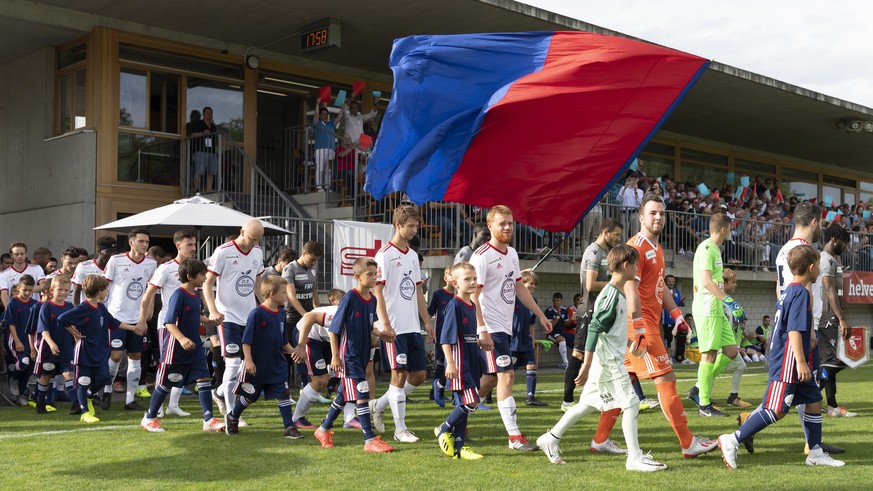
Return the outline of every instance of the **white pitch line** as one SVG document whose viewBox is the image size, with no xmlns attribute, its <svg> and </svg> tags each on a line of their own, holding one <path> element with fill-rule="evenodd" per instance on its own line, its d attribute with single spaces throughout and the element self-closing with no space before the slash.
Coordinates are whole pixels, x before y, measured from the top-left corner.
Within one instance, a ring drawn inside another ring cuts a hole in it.
<svg viewBox="0 0 873 491">
<path fill-rule="evenodd" d="M 141 427 L 138 423 L 131 425 L 94 426 L 94 427 L 77 428 L 66 430 L 58 430 L 29 433 L 0 434 L 0 439 L 24 438 L 75 433 L 102 431 L 128 430 Z M 185 424 L 192 424 L 191 421 L 161 421 L 162 426 L 168 425 Z"/>
</svg>

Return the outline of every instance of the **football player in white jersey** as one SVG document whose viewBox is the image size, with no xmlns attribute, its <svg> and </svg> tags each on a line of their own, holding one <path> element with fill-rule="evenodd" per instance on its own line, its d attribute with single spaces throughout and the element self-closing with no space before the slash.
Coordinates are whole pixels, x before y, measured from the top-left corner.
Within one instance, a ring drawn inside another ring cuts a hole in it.
<svg viewBox="0 0 873 491">
<path fill-rule="evenodd" d="M 59 275 L 63 275 L 70 279 L 73 277 L 79 260 L 78 247 L 70 246 L 63 251 L 60 263 L 60 267 L 45 277 L 50 284 L 54 277 Z M 67 296 L 66 301 L 71 302 L 73 297 L 71 289 Z M 47 290 L 45 299 L 51 298 Z"/>
<path fill-rule="evenodd" d="M 0 274 L 0 300 L 5 308 L 8 304 L 12 296 L 11 292 L 15 285 L 17 285 L 21 276 L 27 274 L 33 277 L 36 282 L 32 296 L 35 300 L 39 300 L 39 292 L 43 292 L 50 283 L 45 281 L 45 273 L 41 266 L 27 263 L 27 247 L 25 243 L 21 242 L 13 242 L 10 246 L 9 251 L 14 263 Z"/>
<path fill-rule="evenodd" d="M 107 305 L 109 312 L 123 323 L 132 324 L 144 329 L 146 322 L 140 315 L 140 305 L 149 279 L 156 269 L 157 263 L 146 255 L 149 246 L 150 234 L 146 229 L 133 229 L 128 235 L 130 251 L 112 256 L 106 264 L 104 275 L 110 283 Z M 145 409 L 134 400 L 136 396 L 151 397 L 146 388 L 140 386 L 142 352 L 146 350 L 146 336 L 122 329 L 112 330 L 110 343 L 111 353 L 109 362 L 110 380 L 114 380 L 118 373 L 123 356 L 126 351 L 128 360 L 126 379 L 127 385 L 126 390 L 125 409 L 140 411 Z M 111 404 L 112 387 L 111 383 L 105 387 L 100 406 L 107 410 Z"/>
<path fill-rule="evenodd" d="M 395 425 L 394 439 L 401 442 L 416 442 L 420 440 L 408 429 L 405 422 L 406 398 L 426 379 L 426 353 L 419 323 L 420 319 L 427 334 L 428 342 L 433 341 L 433 332 L 423 293 L 420 265 L 417 252 L 409 247 L 409 242 L 417 234 L 421 219 L 419 212 L 412 205 L 401 205 L 394 210 L 393 223 L 395 230 L 392 240 L 376 254 L 375 259 L 378 265 L 377 280 L 373 293 L 377 300 L 377 310 L 382 332 L 397 334 L 394 342 L 380 341 L 383 366 L 391 369 L 391 381 L 387 392 L 379 399 L 370 403 L 373 426 L 380 432 L 384 431 L 384 411 L 390 405 Z"/>
<path fill-rule="evenodd" d="M 509 245 L 512 240 L 515 225 L 511 210 L 502 204 L 490 208 L 487 217 L 487 224 L 491 234 L 491 239 L 475 251 L 470 261 L 476 271 L 478 288 L 472 299 L 477 306 L 476 312 L 480 344 L 484 352 L 483 374 L 480 384 L 480 395 L 484 396 L 496 387 L 499 412 L 509 436 L 509 448 L 518 450 L 535 451 L 538 447 L 528 442 L 517 426 L 516 405 L 512 392 L 515 371 L 510 347 L 516 295 L 528 309 L 537 316 L 546 333 L 551 332 L 551 324 L 526 288 L 516 288 L 516 283 L 521 280 L 519 261 L 515 249 Z"/>
<path fill-rule="evenodd" d="M 161 354 L 163 350 L 163 345 L 168 339 L 163 321 L 166 317 L 171 295 L 182 285 L 178 272 L 180 263 L 186 259 L 195 258 L 197 250 L 197 240 L 194 231 L 190 229 L 181 229 L 174 234 L 173 240 L 178 253 L 174 259 L 158 266 L 155 272 L 149 280 L 140 309 L 140 317 L 148 321 L 153 317 L 155 296 L 160 290 L 162 302 L 157 324 L 158 332 L 158 341 Z M 173 386 L 170 391 L 166 414 L 184 417 L 192 415 L 178 407 L 183 388 Z M 158 411 L 158 418 L 163 417 L 164 413 L 162 409 Z"/>
<path fill-rule="evenodd" d="M 224 399 L 226 410 L 233 408 L 236 402 L 236 395 L 232 393 L 242 366 L 242 335 L 249 314 L 260 302 L 260 286 L 264 269 L 263 253 L 259 245 L 265 231 L 260 220 L 253 218 L 244 223 L 237 238 L 222 245 L 214 252 L 208 263 L 209 269 L 203 288 L 203 297 L 208 309 L 210 320 L 220 324 L 219 333 L 225 365 L 222 383 L 213 394 L 219 399 Z M 239 426 L 247 426 L 240 419 Z"/>
<path fill-rule="evenodd" d="M 74 305 L 78 305 L 80 302 L 86 300 L 82 288 L 85 278 L 90 275 L 96 275 L 103 276 L 104 270 L 109 259 L 116 252 L 116 241 L 114 237 L 108 236 L 104 236 L 97 240 L 97 255 L 94 259 L 88 260 L 89 259 L 81 260 L 81 255 L 72 278 L 73 288 L 72 296 Z"/>
</svg>

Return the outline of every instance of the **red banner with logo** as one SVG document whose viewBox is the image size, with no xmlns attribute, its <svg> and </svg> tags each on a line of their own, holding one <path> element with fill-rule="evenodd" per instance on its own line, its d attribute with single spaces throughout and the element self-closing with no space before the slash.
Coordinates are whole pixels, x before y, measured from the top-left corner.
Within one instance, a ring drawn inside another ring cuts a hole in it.
<svg viewBox="0 0 873 491">
<path fill-rule="evenodd" d="M 843 304 L 873 304 L 873 272 L 847 272 L 843 274 L 843 290 L 841 299 Z"/>
</svg>

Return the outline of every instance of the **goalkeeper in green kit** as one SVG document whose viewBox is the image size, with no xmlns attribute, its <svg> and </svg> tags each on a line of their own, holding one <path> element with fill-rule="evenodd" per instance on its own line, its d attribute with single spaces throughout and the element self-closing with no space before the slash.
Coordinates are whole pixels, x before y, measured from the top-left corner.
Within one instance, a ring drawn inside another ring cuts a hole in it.
<svg viewBox="0 0 873 491">
<path fill-rule="evenodd" d="M 701 361 L 698 368 L 698 383 L 688 392 L 688 398 L 698 404 L 698 414 L 702 416 L 727 416 L 727 414 L 712 406 L 710 398 L 714 380 L 732 361 L 738 354 L 737 342 L 730 322 L 726 315 L 726 306 L 736 319 L 745 319 L 743 309 L 734 299 L 723 291 L 723 266 L 720 248 L 730 235 L 730 219 L 723 213 L 713 214 L 710 220 L 710 237 L 699 244 L 695 253 L 693 263 L 693 286 L 694 292 L 692 311 L 697 324 L 697 332 Z"/>
</svg>

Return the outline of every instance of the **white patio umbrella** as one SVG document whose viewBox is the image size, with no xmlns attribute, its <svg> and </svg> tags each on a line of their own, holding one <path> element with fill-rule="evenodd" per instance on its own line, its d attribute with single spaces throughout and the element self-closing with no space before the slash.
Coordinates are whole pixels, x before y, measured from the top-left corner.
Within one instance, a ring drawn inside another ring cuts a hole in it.
<svg viewBox="0 0 873 491">
<path fill-rule="evenodd" d="M 194 229 L 199 235 L 208 236 L 226 236 L 231 234 L 238 233 L 243 223 L 252 218 L 251 216 L 224 206 L 198 195 L 193 197 L 175 201 L 171 204 L 149 210 L 112 222 L 96 227 L 95 230 L 126 232 L 136 228 L 143 228 L 156 235 L 171 235 L 180 229 L 187 228 Z M 283 235 L 292 233 L 282 228 L 261 220 L 264 227 L 265 235 Z"/>
</svg>

